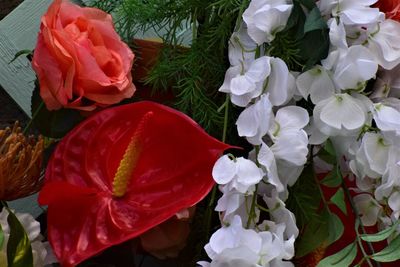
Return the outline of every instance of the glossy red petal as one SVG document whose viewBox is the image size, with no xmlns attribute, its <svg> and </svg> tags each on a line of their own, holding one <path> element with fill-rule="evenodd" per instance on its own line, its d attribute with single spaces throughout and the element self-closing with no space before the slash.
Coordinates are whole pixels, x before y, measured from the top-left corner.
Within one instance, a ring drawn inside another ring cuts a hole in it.
<svg viewBox="0 0 400 267">
<path fill-rule="evenodd" d="M 212 167 L 217 159 L 228 146 L 209 136 L 190 118 L 175 110 L 153 102 L 140 102 L 105 110 L 84 121 L 62 140 L 53 154 L 46 171 L 45 185 L 39 196 L 39 202 L 43 205 L 48 205 L 48 234 L 55 253 L 63 266 L 73 266 L 111 246 L 128 240 L 165 221 L 181 210 L 194 205 L 206 196 L 214 184 L 211 174 Z M 122 198 L 112 198 L 112 184 L 114 176 L 131 138 L 144 115 L 149 112 L 154 113 L 148 120 L 140 139 L 141 151 L 126 193 Z"/>
</svg>

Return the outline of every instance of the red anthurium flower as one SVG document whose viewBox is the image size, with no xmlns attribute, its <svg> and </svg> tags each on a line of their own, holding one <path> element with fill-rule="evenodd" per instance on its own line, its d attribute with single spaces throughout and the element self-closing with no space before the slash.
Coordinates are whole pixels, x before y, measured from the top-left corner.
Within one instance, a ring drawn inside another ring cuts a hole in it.
<svg viewBox="0 0 400 267">
<path fill-rule="evenodd" d="M 386 14 L 386 18 L 389 18 L 395 20 L 400 21 L 400 0 L 379 0 L 374 6 L 379 8 L 380 10 Z"/>
<path fill-rule="evenodd" d="M 211 173 L 215 161 L 228 146 L 209 136 L 192 120 L 184 114 L 162 105 L 150 102 L 139 102 L 105 110 L 87 119 L 66 136 L 59 144 L 51 158 L 46 171 L 45 184 L 39 196 L 39 204 L 48 206 L 48 236 L 54 251 L 63 266 L 73 266 L 111 246 L 133 238 L 165 221 L 183 209 L 193 206 L 206 196 L 214 184 Z"/>
</svg>

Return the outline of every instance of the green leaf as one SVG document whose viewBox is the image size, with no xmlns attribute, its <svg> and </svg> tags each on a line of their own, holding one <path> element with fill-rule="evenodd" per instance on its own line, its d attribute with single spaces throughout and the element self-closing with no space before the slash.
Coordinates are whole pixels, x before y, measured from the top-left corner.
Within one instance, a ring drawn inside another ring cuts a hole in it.
<svg viewBox="0 0 400 267">
<path fill-rule="evenodd" d="M 387 247 L 371 256 L 375 261 L 382 262 L 392 262 L 400 259 L 400 235 L 398 235 Z"/>
<path fill-rule="evenodd" d="M 22 50 L 17 52 L 14 57 L 8 64 L 10 64 L 20 57 L 20 56 L 25 55 L 32 55 L 33 51 L 28 49 L 24 50 Z"/>
<path fill-rule="evenodd" d="M 328 187 L 338 187 L 342 182 L 341 176 L 339 174 L 340 171 L 337 165 L 336 165 L 332 171 L 321 181 L 321 185 L 322 184 Z"/>
<path fill-rule="evenodd" d="M 32 101 L 31 105 L 33 116 L 33 122 L 35 126 L 39 131 L 43 135 L 47 137 L 54 138 L 62 138 L 67 133 L 75 126 L 84 119 L 81 115 L 79 111 L 70 109 L 62 109 L 55 111 L 51 111 L 47 110 L 41 99 L 39 92 L 39 87 L 36 82 L 36 86 L 32 96 Z"/>
<path fill-rule="evenodd" d="M 329 225 L 328 223 L 329 228 L 328 245 L 329 245 L 340 239 L 344 232 L 344 226 L 342 222 L 339 217 L 335 214 L 333 213 L 329 213 Z"/>
<path fill-rule="evenodd" d="M 304 33 L 303 31 L 303 27 L 299 27 L 299 25 L 304 25 L 306 17 L 302 8 L 296 1 L 295 3 L 294 1 L 292 10 L 287 22 L 286 25 L 285 29 L 282 31 L 287 31 L 293 28 L 295 28 L 297 38 L 299 38 L 303 37 Z"/>
<path fill-rule="evenodd" d="M 348 267 L 354 260 L 357 254 L 357 248 L 356 243 L 351 243 L 351 244 L 345 247 L 345 248 L 338 252 L 332 255 L 325 258 L 321 261 L 318 263 L 317 267 L 329 267 L 333 266 L 340 267 Z"/>
<path fill-rule="evenodd" d="M 333 144 L 331 140 L 329 139 L 325 142 L 324 149 L 324 150 L 328 152 L 330 155 L 335 156 L 336 156 L 336 152 Z"/>
<path fill-rule="evenodd" d="M 336 164 L 336 153 L 333 145 L 331 141 L 328 139 L 325 143 L 324 148 L 319 151 L 318 156 L 319 157 L 326 162 L 332 164 Z"/>
<path fill-rule="evenodd" d="M 23 227 L 15 215 L 11 210 L 7 209 L 9 213 L 7 219 L 10 229 L 10 234 L 9 239 L 7 245 L 7 257 L 8 267 L 33 267 L 33 258 L 31 244 L 29 239 Z"/>
<path fill-rule="evenodd" d="M 329 38 L 329 31 L 326 29 L 322 30 L 315 30 L 307 32 L 301 40 L 299 40 L 299 48 L 301 52 L 301 56 L 305 63 L 304 67 L 304 71 L 311 69 L 314 65 L 318 63 L 323 59 L 327 57 L 330 43 Z"/>
<path fill-rule="evenodd" d="M 318 220 L 320 216 L 320 210 L 321 196 L 317 185 L 314 176 L 314 171 L 311 164 L 308 164 L 304 169 L 301 175 L 297 181 L 293 186 L 289 188 L 289 197 L 286 203 L 288 208 L 295 214 L 297 227 L 298 226 L 301 230 L 313 220 Z"/>
<path fill-rule="evenodd" d="M 391 226 L 391 227 L 374 234 L 365 234 L 361 235 L 361 239 L 367 242 L 379 242 L 384 240 L 388 238 L 392 233 L 396 231 L 398 224 L 399 226 L 400 220 L 397 220 L 396 223 Z"/>
<path fill-rule="evenodd" d="M 321 220 L 311 220 L 307 226 L 306 226 L 305 230 L 296 242 L 296 257 L 302 257 L 314 251 L 322 245 L 327 242 L 329 234 L 329 217 L 323 215 L 318 218 Z"/>
<path fill-rule="evenodd" d="M 311 10 L 314 8 L 315 8 L 316 5 L 314 0 L 299 0 L 300 3 L 308 9 Z"/>
<path fill-rule="evenodd" d="M 339 188 L 337 192 L 331 197 L 330 201 L 338 207 L 343 213 L 347 215 L 346 203 L 345 202 L 344 192 L 342 188 Z"/>
<path fill-rule="evenodd" d="M 320 11 L 318 7 L 314 7 L 308 15 L 307 14 L 306 20 L 304 26 L 304 33 L 307 33 L 315 30 L 319 30 L 326 29 L 327 27 L 327 25 L 325 21 L 321 16 L 321 15 Z"/>
</svg>

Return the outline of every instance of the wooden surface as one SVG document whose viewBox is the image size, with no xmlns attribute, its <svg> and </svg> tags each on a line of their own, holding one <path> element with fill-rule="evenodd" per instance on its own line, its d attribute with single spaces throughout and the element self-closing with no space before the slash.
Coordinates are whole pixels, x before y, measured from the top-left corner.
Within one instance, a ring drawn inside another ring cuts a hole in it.
<svg viewBox="0 0 400 267">
<path fill-rule="evenodd" d="M 29 62 L 25 57 L 21 57 L 9 65 L 9 63 L 18 51 L 26 49 L 33 49 L 35 44 L 41 16 L 46 10 L 52 0 L 25 0 L 22 4 L 17 7 L 13 12 L 0 21 L 0 84 L 28 116 L 31 116 L 30 103 L 30 98 L 33 90 L 35 77 Z"/>
<path fill-rule="evenodd" d="M 10 64 L 9 63 L 17 52 L 23 50 L 28 49 L 32 50 L 35 45 L 38 31 L 42 14 L 46 11 L 52 0 L 25 0 L 12 12 L 2 20 L 0 22 L 0 84 L 28 116 L 31 116 L 30 102 L 34 84 L 35 76 L 32 70 L 29 62 L 26 58 L 22 56 Z"/>
</svg>

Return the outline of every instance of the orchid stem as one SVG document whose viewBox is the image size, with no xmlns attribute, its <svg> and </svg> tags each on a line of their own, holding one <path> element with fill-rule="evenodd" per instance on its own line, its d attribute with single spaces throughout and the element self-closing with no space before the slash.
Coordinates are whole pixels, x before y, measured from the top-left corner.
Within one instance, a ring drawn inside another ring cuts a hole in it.
<svg viewBox="0 0 400 267">
<path fill-rule="evenodd" d="M 246 226 L 247 229 L 250 228 L 251 222 L 254 218 L 256 216 L 255 213 L 255 208 L 257 204 L 257 199 L 258 183 L 255 187 L 255 191 L 253 193 L 251 206 L 250 211 L 248 215 L 249 216 L 247 221 Z"/>
<path fill-rule="evenodd" d="M 205 218 L 206 220 L 206 234 L 208 240 L 210 236 L 211 223 L 212 215 L 212 208 L 214 204 L 216 198 L 217 190 L 217 185 L 214 185 L 214 186 L 211 193 L 210 200 L 207 207 L 206 212 Z M 226 142 L 228 124 L 229 112 L 229 105 L 230 101 L 229 94 L 228 95 L 227 93 L 226 98 L 224 105 L 225 112 L 224 115 L 224 122 L 222 138 L 222 142 Z"/>
<path fill-rule="evenodd" d="M 230 102 L 229 94 L 227 94 L 226 96 L 225 105 L 224 103 L 225 108 L 224 119 L 223 133 L 222 138 L 222 142 L 226 142 L 227 132 L 228 123 L 229 113 L 229 100 Z"/>
<path fill-rule="evenodd" d="M 248 215 L 249 216 L 247 221 L 246 226 L 247 230 L 250 227 L 251 223 L 251 221 L 254 221 L 254 219 L 256 216 L 256 211 L 255 209 L 257 205 L 258 188 L 258 184 L 257 184 L 253 193 L 251 207 L 250 206 L 250 211 Z M 256 164 L 259 168 L 260 166 L 260 165 L 258 161 L 258 155 L 260 150 L 260 146 L 258 145 L 256 146 L 255 147 L 256 160 Z"/>
<path fill-rule="evenodd" d="M 317 185 L 321 198 L 322 201 L 326 209 L 329 213 L 331 213 L 328 202 L 326 199 L 322 189 L 321 186 L 320 182 L 315 174 L 314 169 L 314 157 L 312 154 L 312 152 L 314 148 L 314 146 L 311 146 L 311 151 L 309 160 L 311 165 L 311 167 L 313 171 L 313 177 Z"/>
<path fill-rule="evenodd" d="M 342 187 L 344 191 L 352 209 L 355 216 L 356 223 L 355 225 L 355 229 L 357 241 L 361 251 L 365 259 L 369 266 L 373 267 L 374 266 L 370 260 L 369 256 L 366 252 L 361 241 L 360 235 L 358 230 L 361 228 L 362 233 L 366 235 L 366 233 L 365 229 L 360 220 L 359 213 L 348 188 L 345 183 L 344 179 L 340 174 L 342 182 Z M 371 253 L 374 254 L 375 252 L 373 247 L 371 243 L 366 241 L 366 242 Z M 380 263 L 376 261 L 376 266 L 381 267 Z"/>
</svg>

